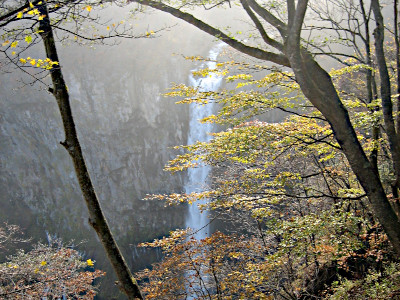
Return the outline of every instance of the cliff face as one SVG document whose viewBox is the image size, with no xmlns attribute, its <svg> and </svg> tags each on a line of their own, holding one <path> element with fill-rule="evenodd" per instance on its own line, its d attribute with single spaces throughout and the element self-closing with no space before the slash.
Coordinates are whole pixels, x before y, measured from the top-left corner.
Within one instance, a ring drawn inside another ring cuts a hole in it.
<svg viewBox="0 0 400 300">
<path fill-rule="evenodd" d="M 179 190 L 182 183 L 183 176 L 171 176 L 162 171 L 164 164 L 173 156 L 170 146 L 185 143 L 187 122 L 187 108 L 174 105 L 172 99 L 161 99 L 160 93 L 167 88 L 166 82 L 185 80 L 181 78 L 174 78 L 167 71 L 154 74 L 150 81 L 133 68 L 107 73 L 86 67 L 82 70 L 78 67 L 69 69 L 67 60 L 65 73 L 71 95 L 71 100 L 79 134 L 92 177 L 103 206 L 117 235 L 126 233 L 131 227 L 141 235 L 140 226 L 161 229 L 172 225 L 168 215 L 158 217 L 156 212 L 163 210 L 163 204 L 140 200 L 148 193 Z M 59 229 L 75 231 L 79 225 L 86 223 L 86 213 L 70 160 L 66 152 L 59 143 L 64 137 L 57 108 L 51 96 L 45 91 L 37 91 L 32 88 L 11 90 L 15 85 L 11 79 L 2 79 L 1 119 L 1 191 L 1 202 L 23 206 L 38 217 L 38 225 L 43 224 L 48 231 L 52 231 L 52 224 L 56 223 L 57 232 Z M 23 219 L 21 214 L 13 210 L 16 219 Z M 10 214 L 2 210 L 5 219 Z M 147 215 L 143 212 L 149 210 L 153 213 Z M 162 222 L 163 227 L 152 223 Z M 171 71 L 176 66 L 171 65 Z"/>
<path fill-rule="evenodd" d="M 198 37 L 197 48 L 192 39 L 185 41 L 198 50 L 191 50 L 173 43 L 173 32 L 166 32 L 160 39 L 130 41 L 114 47 L 99 46 L 95 49 L 75 46 L 59 47 L 64 75 L 70 92 L 73 112 L 84 153 L 97 192 L 112 229 L 128 261 L 137 268 L 142 268 L 157 259 L 158 253 L 137 249 L 135 244 L 167 234 L 170 230 L 184 226 L 186 207 L 165 208 L 164 203 L 141 200 L 146 194 L 178 192 L 183 190 L 185 174 L 172 175 L 162 171 L 163 165 L 177 153 L 170 147 L 186 143 L 189 118 L 188 107 L 174 105 L 174 99 L 164 99 L 161 95 L 172 82 L 187 82 L 192 65 L 179 56 L 175 56 L 171 53 L 202 54 L 208 50 L 202 36 Z M 0 74 L 0 135 L 0 205 L 0 221 L 21 225 L 27 236 L 32 236 L 36 239 L 45 239 L 45 232 L 56 235 L 66 240 L 87 241 L 79 247 L 98 262 L 98 267 L 110 272 L 102 250 L 87 222 L 87 213 L 68 154 L 59 143 L 64 137 L 57 107 L 52 96 L 38 85 L 21 87 L 21 73 Z M 103 287 L 105 298 L 115 294 L 115 289 L 107 294 L 108 287 Z M 164 51 L 170 43 L 169 51 Z M 157 49 L 164 49 L 163 54 Z"/>
</svg>

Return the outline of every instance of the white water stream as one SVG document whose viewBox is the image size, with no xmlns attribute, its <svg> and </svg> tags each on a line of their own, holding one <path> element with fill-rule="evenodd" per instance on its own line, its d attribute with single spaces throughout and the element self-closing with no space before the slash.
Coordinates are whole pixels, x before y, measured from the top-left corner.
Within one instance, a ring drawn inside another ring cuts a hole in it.
<svg viewBox="0 0 400 300">
<path fill-rule="evenodd" d="M 190 106 L 190 121 L 187 145 L 193 144 L 199 141 L 204 142 L 209 141 L 211 137 L 208 133 L 213 132 L 213 124 L 208 123 L 202 124 L 198 121 L 213 113 L 213 104 L 199 105 L 192 103 Z M 185 224 L 187 228 L 191 228 L 195 232 L 194 237 L 198 240 L 203 239 L 209 235 L 209 225 L 208 212 L 206 211 L 200 212 L 197 204 L 204 204 L 208 201 L 204 199 L 194 204 L 190 205 Z M 202 167 L 188 169 L 188 180 L 185 186 L 185 193 L 198 192 L 203 191 L 207 183 L 207 178 L 210 172 L 210 166 L 204 166 Z M 195 78 L 191 74 L 189 78 L 191 86 L 198 87 L 200 91 L 216 91 L 220 87 L 223 78 L 215 74 L 211 73 L 208 77 Z M 210 50 L 207 58 L 215 61 L 224 46 L 224 43 L 219 43 Z M 216 68 L 216 63 L 212 61 L 207 61 L 197 69 L 207 68 L 212 69 Z"/>
</svg>

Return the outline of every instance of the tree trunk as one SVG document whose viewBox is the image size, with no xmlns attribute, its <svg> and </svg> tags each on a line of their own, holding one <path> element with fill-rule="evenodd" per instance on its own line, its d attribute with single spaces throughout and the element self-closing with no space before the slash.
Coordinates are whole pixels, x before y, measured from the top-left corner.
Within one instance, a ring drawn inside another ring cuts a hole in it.
<svg viewBox="0 0 400 300">
<path fill-rule="evenodd" d="M 59 65 L 54 65 L 53 69 L 50 71 L 53 88 L 51 91 L 56 99 L 62 119 L 65 133 L 65 141 L 61 143 L 71 156 L 80 187 L 89 211 L 89 222 L 95 230 L 105 249 L 109 260 L 118 278 L 120 289 L 127 295 L 129 299 L 143 299 L 136 281 L 133 277 L 114 239 L 101 208 L 88 172 L 76 131 L 69 100 L 69 94 Z M 46 4 L 45 3 L 38 8 L 44 18 L 40 22 L 41 35 L 43 40 L 47 57 L 55 62 L 59 62 L 53 34 Z"/>
<path fill-rule="evenodd" d="M 391 87 L 390 78 L 386 62 L 384 50 L 384 30 L 383 17 L 381 13 L 380 5 L 378 0 L 372 0 L 371 5 L 375 18 L 377 27 L 374 31 L 375 43 L 375 50 L 380 78 L 380 87 L 382 103 L 382 108 L 386 132 L 388 139 L 393 162 L 393 166 L 395 175 L 395 181 L 392 185 L 398 189 L 400 186 L 400 142 L 398 134 L 396 132 L 395 124 L 393 116 L 393 106 L 391 96 Z"/>
<path fill-rule="evenodd" d="M 384 190 L 378 175 L 369 161 L 358 140 L 355 130 L 351 123 L 347 110 L 343 105 L 337 93 L 330 76 L 311 56 L 310 54 L 300 48 L 300 32 L 293 29 L 289 35 L 286 46 L 286 53 L 299 84 L 304 94 L 310 101 L 326 118 L 330 124 L 333 131 L 338 142 L 342 148 L 354 173 L 365 191 L 370 201 L 373 213 L 382 225 L 397 254 L 400 255 L 400 222 L 389 201 Z"/>
</svg>

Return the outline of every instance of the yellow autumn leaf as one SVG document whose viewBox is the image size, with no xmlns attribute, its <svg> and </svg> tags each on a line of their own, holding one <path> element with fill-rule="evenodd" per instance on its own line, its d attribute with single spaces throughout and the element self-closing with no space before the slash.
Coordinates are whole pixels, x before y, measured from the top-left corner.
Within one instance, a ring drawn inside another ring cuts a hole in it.
<svg viewBox="0 0 400 300">
<path fill-rule="evenodd" d="M 90 259 L 89 259 L 86 261 L 88 266 L 94 266 L 94 262 Z"/>
<path fill-rule="evenodd" d="M 92 9 L 92 7 L 91 6 L 86 6 L 85 10 L 86 9 L 89 13 Z"/>
<path fill-rule="evenodd" d="M 17 17 L 18 18 L 22 18 L 23 16 L 23 12 L 21 11 L 22 12 L 18 12 Z"/>
<path fill-rule="evenodd" d="M 48 263 L 46 261 L 42 261 L 41 264 L 41 266 L 44 266 Z"/>
<path fill-rule="evenodd" d="M 14 55 L 15 57 L 16 53 L 14 50 L 11 54 L 12 54 L 13 57 Z"/>
<path fill-rule="evenodd" d="M 30 2 L 29 1 L 29 6 L 30 8 L 34 8 L 34 5 Z"/>
<path fill-rule="evenodd" d="M 30 62 L 30 63 L 33 67 L 36 63 L 36 60 L 34 59 L 33 58 Z"/>
<path fill-rule="evenodd" d="M 11 42 L 8 40 L 4 42 L 3 41 L 2 46 L 5 46 L 9 44 Z"/>
<path fill-rule="evenodd" d="M 13 41 L 15 42 L 11 43 L 10 47 L 12 48 L 16 48 L 17 44 L 18 46 L 18 41 Z"/>
<path fill-rule="evenodd" d="M 19 61 L 23 64 L 24 64 L 28 61 L 26 59 L 22 58 L 20 58 Z"/>
<path fill-rule="evenodd" d="M 25 42 L 28 44 L 32 42 L 32 36 L 28 35 L 25 37 Z"/>
<path fill-rule="evenodd" d="M 110 26 L 106 26 L 108 27 L 105 29 L 110 30 Z"/>
</svg>

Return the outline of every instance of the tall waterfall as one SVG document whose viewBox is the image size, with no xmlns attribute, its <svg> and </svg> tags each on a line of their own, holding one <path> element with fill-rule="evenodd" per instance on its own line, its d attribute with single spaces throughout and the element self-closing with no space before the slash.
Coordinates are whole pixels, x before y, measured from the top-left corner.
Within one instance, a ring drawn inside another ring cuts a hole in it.
<svg viewBox="0 0 400 300">
<path fill-rule="evenodd" d="M 210 135 L 207 133 L 213 132 L 213 124 L 208 123 L 204 124 L 199 123 L 199 120 L 209 115 L 213 112 L 213 104 L 201 105 L 201 106 L 191 102 L 190 107 L 190 120 L 188 138 L 187 144 L 189 145 L 197 142 L 198 141 L 205 142 L 210 140 Z M 186 227 L 195 231 L 194 237 L 199 240 L 209 236 L 208 224 L 209 220 L 207 211 L 201 212 L 196 204 L 204 204 L 208 201 L 204 199 L 194 204 L 189 206 L 189 210 L 186 219 Z M 188 180 L 185 186 L 185 193 L 198 192 L 204 190 L 207 178 L 210 172 L 210 166 L 203 166 L 196 168 L 192 168 L 188 170 Z M 192 74 L 189 76 L 190 84 L 195 87 L 198 87 L 200 91 L 216 91 L 220 86 L 222 82 L 222 77 L 212 73 L 208 77 L 195 79 Z M 208 56 L 209 60 L 216 60 L 224 45 L 224 43 L 219 43 L 210 50 Z M 216 63 L 212 61 L 208 61 L 199 68 L 206 68 L 213 69 L 216 67 Z"/>
</svg>

